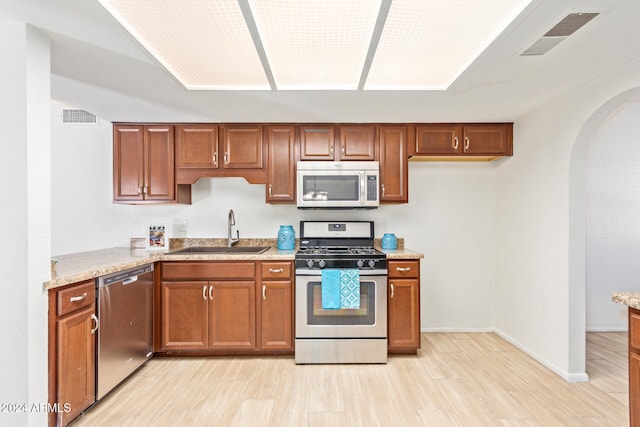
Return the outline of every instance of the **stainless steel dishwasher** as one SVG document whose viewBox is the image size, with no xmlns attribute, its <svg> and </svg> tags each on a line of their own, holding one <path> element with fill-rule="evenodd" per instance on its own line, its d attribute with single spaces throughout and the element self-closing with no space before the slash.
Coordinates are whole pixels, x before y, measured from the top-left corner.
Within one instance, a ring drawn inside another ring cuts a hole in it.
<svg viewBox="0 0 640 427">
<path fill-rule="evenodd" d="M 100 277 L 97 279 L 98 293 L 98 316 L 100 326 L 98 330 L 97 375 L 96 395 L 99 400 L 148 360 L 152 355 L 152 319 L 153 265 L 146 265 Z"/>
</svg>

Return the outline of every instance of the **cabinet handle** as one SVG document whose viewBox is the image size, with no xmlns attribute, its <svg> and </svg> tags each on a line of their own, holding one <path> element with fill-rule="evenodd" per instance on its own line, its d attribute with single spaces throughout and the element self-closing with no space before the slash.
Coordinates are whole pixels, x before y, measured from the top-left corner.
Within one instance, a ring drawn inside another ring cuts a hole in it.
<svg viewBox="0 0 640 427">
<path fill-rule="evenodd" d="M 390 298 L 393 299 L 395 295 L 394 283 L 390 283 L 390 287 L 391 293 Z"/>
<path fill-rule="evenodd" d="M 213 285 L 210 285 L 209 288 L 209 300 L 213 300 L 213 287 L 214 289 Z"/>
<path fill-rule="evenodd" d="M 86 292 L 79 296 L 76 296 L 70 297 L 69 301 L 72 303 L 75 302 L 81 301 L 87 298 L 88 295 L 87 292 Z"/>
<path fill-rule="evenodd" d="M 218 153 L 217 151 L 213 153 L 213 159 L 212 157 L 213 163 L 213 164 L 216 168 L 218 165 Z"/>
<path fill-rule="evenodd" d="M 331 144 L 330 149 L 330 155 L 333 156 L 334 152 L 334 146 L 335 145 Z"/>
<path fill-rule="evenodd" d="M 469 148 L 470 142 L 469 137 L 465 137 L 464 139 L 465 141 L 464 149 L 466 152 Z"/>
<path fill-rule="evenodd" d="M 262 288 L 262 299 L 265 300 L 266 300 L 266 285 L 263 285 Z"/>
<path fill-rule="evenodd" d="M 96 332 L 99 328 L 99 320 L 95 314 L 93 314 L 92 313 L 91 318 L 94 322 L 95 326 L 92 330 L 91 328 L 91 333 L 92 335 L 96 333 Z"/>
<path fill-rule="evenodd" d="M 228 152 L 225 152 L 224 155 L 224 163 L 225 165 L 229 164 L 229 156 Z"/>
<path fill-rule="evenodd" d="M 454 140 L 452 144 L 452 148 L 455 150 L 459 149 L 458 148 L 459 142 L 458 137 L 454 137 Z"/>
<path fill-rule="evenodd" d="M 207 296 L 206 292 L 207 286 L 205 286 L 207 285 L 203 286 L 202 295 L 204 301 L 207 301 Z"/>
<path fill-rule="evenodd" d="M 271 268 L 269 270 L 270 273 L 283 273 L 284 271 L 284 269 L 282 268 L 275 269 Z"/>
<path fill-rule="evenodd" d="M 385 188 L 384 184 L 381 184 L 381 196 L 384 197 L 385 195 Z"/>
<path fill-rule="evenodd" d="M 143 192 L 144 196 L 147 196 L 148 194 L 148 186 L 143 186 Z"/>
<path fill-rule="evenodd" d="M 270 198 L 272 195 L 272 184 L 269 184 L 268 190 L 268 194 Z"/>
<path fill-rule="evenodd" d="M 138 189 L 138 195 L 141 195 L 142 193 L 142 186 L 139 186 Z"/>
<path fill-rule="evenodd" d="M 401 272 L 407 272 L 411 271 L 411 267 L 396 267 L 396 271 Z"/>
<path fill-rule="evenodd" d="M 345 147 L 343 144 L 341 147 L 341 154 L 344 158 L 345 154 Z"/>
</svg>

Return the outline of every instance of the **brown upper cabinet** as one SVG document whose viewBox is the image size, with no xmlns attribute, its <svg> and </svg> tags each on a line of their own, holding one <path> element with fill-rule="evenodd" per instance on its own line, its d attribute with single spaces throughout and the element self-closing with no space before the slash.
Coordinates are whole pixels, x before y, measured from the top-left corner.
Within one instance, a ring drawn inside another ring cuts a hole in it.
<svg viewBox="0 0 640 427">
<path fill-rule="evenodd" d="M 498 124 L 431 124 L 417 125 L 415 129 L 415 142 L 410 148 L 409 156 L 425 156 L 443 160 L 448 159 L 454 160 L 460 156 L 476 156 L 480 159 L 489 160 L 513 154 L 512 131 L 512 123 Z"/>
<path fill-rule="evenodd" d="M 162 203 L 179 202 L 190 203 L 190 198 L 177 190 L 175 179 L 174 144 L 174 125 L 114 125 L 114 203 Z"/>
<path fill-rule="evenodd" d="M 265 127 L 267 150 L 267 170 L 266 203 L 294 203 L 296 199 L 295 189 L 296 183 L 296 162 L 297 160 L 296 127 L 289 125 L 271 125 Z"/>
<path fill-rule="evenodd" d="M 370 161 L 375 160 L 376 144 L 376 125 L 339 125 L 339 146 L 340 144 L 339 157 L 340 160 L 357 160 Z"/>
<path fill-rule="evenodd" d="M 328 161 L 355 160 L 371 161 L 376 159 L 376 125 L 355 125 L 307 125 L 299 126 L 300 134 L 300 160 L 324 160 Z"/>
<path fill-rule="evenodd" d="M 335 126 L 331 125 L 306 125 L 299 126 L 300 144 L 300 160 L 335 160 Z"/>
<path fill-rule="evenodd" d="M 380 183 L 380 199 L 381 203 L 408 203 L 408 166 L 407 143 L 407 125 L 379 125 L 379 141 Z"/>
<path fill-rule="evenodd" d="M 230 176 L 238 176 L 243 177 L 252 183 L 265 183 L 264 159 L 265 155 L 265 147 L 263 143 L 263 126 L 259 124 L 218 125 L 212 124 L 194 124 L 176 126 L 176 150 L 177 154 L 176 171 L 176 179 L 179 184 L 193 184 L 201 177 Z"/>
</svg>

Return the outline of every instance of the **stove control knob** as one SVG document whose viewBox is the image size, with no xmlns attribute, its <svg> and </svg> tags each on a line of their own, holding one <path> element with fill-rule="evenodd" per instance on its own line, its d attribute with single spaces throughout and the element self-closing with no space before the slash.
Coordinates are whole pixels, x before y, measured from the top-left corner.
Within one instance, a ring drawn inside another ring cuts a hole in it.
<svg viewBox="0 0 640 427">
<path fill-rule="evenodd" d="M 369 267 L 371 267 L 371 268 L 375 267 L 375 260 L 371 259 L 368 263 Z"/>
<path fill-rule="evenodd" d="M 360 269 L 361 268 L 364 266 L 364 260 L 359 260 L 357 261 L 357 265 Z"/>
<path fill-rule="evenodd" d="M 306 261 L 307 266 L 310 268 L 312 268 L 314 265 L 314 261 L 310 259 Z"/>
<path fill-rule="evenodd" d="M 324 268 L 326 266 L 326 262 L 324 260 L 320 260 L 318 263 L 318 264 L 320 268 Z"/>
</svg>

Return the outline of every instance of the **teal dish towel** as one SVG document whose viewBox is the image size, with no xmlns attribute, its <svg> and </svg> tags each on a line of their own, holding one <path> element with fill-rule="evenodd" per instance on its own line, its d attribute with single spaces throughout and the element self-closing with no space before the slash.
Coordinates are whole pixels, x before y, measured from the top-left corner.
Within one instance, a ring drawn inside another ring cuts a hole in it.
<svg viewBox="0 0 640 427">
<path fill-rule="evenodd" d="M 340 271 L 340 308 L 345 309 L 360 309 L 360 283 L 359 270 L 355 269 L 345 269 Z"/>
<path fill-rule="evenodd" d="M 341 309 L 341 275 L 340 270 L 321 270 L 321 287 L 322 309 L 328 310 L 333 309 Z"/>
</svg>

